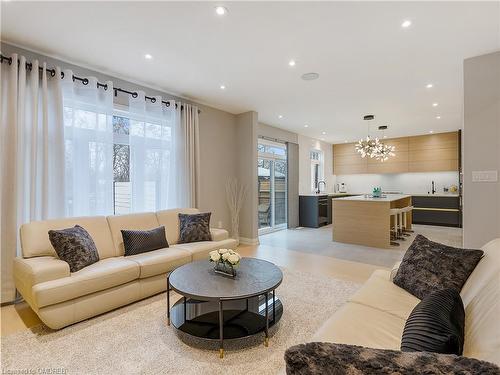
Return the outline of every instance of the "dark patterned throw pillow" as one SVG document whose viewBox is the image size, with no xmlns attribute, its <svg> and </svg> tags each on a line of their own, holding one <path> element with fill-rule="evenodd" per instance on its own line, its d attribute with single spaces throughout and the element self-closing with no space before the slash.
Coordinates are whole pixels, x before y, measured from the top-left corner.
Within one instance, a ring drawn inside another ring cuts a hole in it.
<svg viewBox="0 0 500 375">
<path fill-rule="evenodd" d="M 431 294 L 424 298 L 411 312 L 405 324 L 402 337 L 401 346 L 401 351 L 421 351 L 448 354 L 462 355 L 463 350 L 464 338 L 465 313 L 463 303 L 459 293 L 453 289 L 445 289 Z"/>
<path fill-rule="evenodd" d="M 434 242 L 421 235 L 417 235 L 415 239 L 405 254 L 393 282 L 397 285 L 420 299 L 436 291 L 449 288 L 455 289 L 459 294 L 461 289 L 483 255 L 483 250 L 473 250 L 457 248 Z"/>
<path fill-rule="evenodd" d="M 82 227 L 76 224 L 73 228 L 69 228 L 58 230 L 48 230 L 49 239 L 57 254 L 60 259 L 68 263 L 70 268 L 70 272 L 76 272 L 87 266 L 99 261 L 99 257 L 97 249 L 93 240 L 89 233 Z"/>
<path fill-rule="evenodd" d="M 164 225 L 150 230 L 121 230 L 124 246 L 125 256 L 129 256 L 169 247 L 166 237 Z"/>
<path fill-rule="evenodd" d="M 180 232 L 179 243 L 186 243 L 202 241 L 211 241 L 212 239 L 210 229 L 210 221 L 211 213 L 186 214 L 179 213 L 180 228 Z"/>
</svg>

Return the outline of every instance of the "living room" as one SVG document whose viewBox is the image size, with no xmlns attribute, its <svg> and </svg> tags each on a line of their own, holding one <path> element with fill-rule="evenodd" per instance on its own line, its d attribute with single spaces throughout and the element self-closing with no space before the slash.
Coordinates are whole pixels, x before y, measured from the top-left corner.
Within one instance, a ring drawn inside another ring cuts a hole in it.
<svg viewBox="0 0 500 375">
<path fill-rule="evenodd" d="M 1 280 L 1 357 L 3 373 L 103 374 L 108 373 L 217 373 L 287 374 L 500 373 L 500 194 L 500 2 L 44 2 L 1 1 Z"/>
</svg>

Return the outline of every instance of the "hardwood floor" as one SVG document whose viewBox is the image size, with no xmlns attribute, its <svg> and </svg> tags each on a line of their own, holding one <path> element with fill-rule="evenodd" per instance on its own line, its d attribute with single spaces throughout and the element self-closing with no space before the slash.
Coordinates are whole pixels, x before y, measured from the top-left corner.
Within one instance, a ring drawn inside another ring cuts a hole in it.
<svg viewBox="0 0 500 375">
<path fill-rule="evenodd" d="M 327 275 L 333 277 L 362 283 L 367 280 L 374 270 L 382 268 L 390 268 L 396 261 L 400 259 L 411 242 L 411 237 L 400 248 L 388 249 L 379 249 L 354 245 L 335 243 L 331 241 L 331 227 L 326 227 L 319 229 L 285 230 L 265 235 L 260 238 L 261 245 L 240 245 L 237 251 L 243 256 L 261 258 L 272 262 L 280 266 L 299 271 Z M 2 307 L 0 313 L 1 336 L 28 329 L 40 324 L 40 320 L 25 302 Z M 461 246 L 461 230 L 454 228 L 415 226 L 416 233 L 421 233 L 433 240 L 456 246 Z"/>
</svg>

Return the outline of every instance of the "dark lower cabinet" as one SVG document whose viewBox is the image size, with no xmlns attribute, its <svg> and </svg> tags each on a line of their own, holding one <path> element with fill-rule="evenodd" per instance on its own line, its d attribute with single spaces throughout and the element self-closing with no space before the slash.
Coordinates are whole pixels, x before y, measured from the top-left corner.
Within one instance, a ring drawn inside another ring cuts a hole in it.
<svg viewBox="0 0 500 375">
<path fill-rule="evenodd" d="M 412 223 L 417 224 L 434 225 L 456 227 L 461 227 L 461 216 L 460 197 L 424 196 L 413 196 L 412 199 L 413 208 Z"/>
<path fill-rule="evenodd" d="M 301 195 L 299 198 L 299 226 L 304 227 L 308 227 L 317 228 L 321 226 L 329 224 L 330 216 L 329 212 L 331 209 L 328 202 L 329 200 L 328 195 L 316 195 L 318 196 Z"/>
</svg>

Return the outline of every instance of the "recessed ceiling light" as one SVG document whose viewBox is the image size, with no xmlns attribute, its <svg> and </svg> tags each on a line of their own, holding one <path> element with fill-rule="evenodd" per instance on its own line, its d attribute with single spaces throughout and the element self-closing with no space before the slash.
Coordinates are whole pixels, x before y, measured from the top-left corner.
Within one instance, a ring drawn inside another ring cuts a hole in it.
<svg viewBox="0 0 500 375">
<path fill-rule="evenodd" d="M 226 8 L 222 6 L 216 6 L 215 9 L 216 14 L 220 16 L 225 15 L 227 12 L 227 8 Z"/>
<path fill-rule="evenodd" d="M 326 140 L 324 138 L 320 138 L 321 142 L 322 141 Z"/>
<path fill-rule="evenodd" d="M 344 143 L 348 143 L 348 141 L 346 140 L 344 140 Z"/>
<path fill-rule="evenodd" d="M 436 119 L 439 119 L 437 120 L 441 119 L 441 117 L 439 114 L 437 117 L 436 115 Z"/>
<path fill-rule="evenodd" d="M 283 118 L 283 115 L 279 115 L 278 118 L 281 119 Z"/>
<path fill-rule="evenodd" d="M 310 126 L 307 124 L 305 124 L 304 127 L 307 128 Z"/>
<path fill-rule="evenodd" d="M 432 89 L 433 85 L 432 83 L 428 83 L 426 86 L 426 88 L 430 89 L 431 87 Z"/>
<path fill-rule="evenodd" d="M 437 107 L 439 104 L 436 102 L 432 104 L 433 107 Z"/>
<path fill-rule="evenodd" d="M 386 136 L 385 134 L 383 137 L 384 139 L 388 137 Z"/>
<path fill-rule="evenodd" d="M 226 86 L 224 85 L 220 85 L 220 89 L 223 90 L 227 89 L 226 88 Z"/>
<path fill-rule="evenodd" d="M 146 54 L 145 53 L 144 58 L 149 60 L 153 58 L 154 57 L 150 54 Z"/>
<path fill-rule="evenodd" d="M 401 27 L 405 28 L 409 28 L 407 27 L 411 26 L 412 22 L 409 20 L 405 20 L 401 25 Z"/>
<path fill-rule="evenodd" d="M 433 132 L 433 130 L 431 130 L 428 132 L 432 134 Z"/>
<path fill-rule="evenodd" d="M 296 65 L 295 59 L 294 61 L 293 59 L 289 61 L 288 65 L 292 67 Z"/>
<path fill-rule="evenodd" d="M 322 135 L 326 135 L 326 131 L 325 133 L 323 130 Z"/>
</svg>

